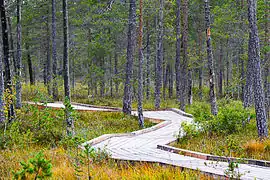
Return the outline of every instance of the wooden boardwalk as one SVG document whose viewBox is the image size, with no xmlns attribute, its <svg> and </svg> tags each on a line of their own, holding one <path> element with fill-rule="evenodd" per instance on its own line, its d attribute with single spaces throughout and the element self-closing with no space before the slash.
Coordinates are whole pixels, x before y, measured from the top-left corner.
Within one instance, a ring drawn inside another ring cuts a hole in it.
<svg viewBox="0 0 270 180">
<path fill-rule="evenodd" d="M 228 163 L 224 162 L 209 161 L 192 157 L 186 156 L 181 155 L 158 149 L 157 150 L 157 145 L 164 145 L 176 140 L 176 136 L 178 133 L 180 126 L 183 121 L 191 122 L 193 119 L 181 115 L 172 111 L 147 111 L 143 113 L 146 118 L 160 119 L 166 121 L 166 124 L 157 129 L 151 130 L 147 132 L 134 135 L 111 136 L 106 138 L 96 138 L 100 140 L 92 146 L 94 147 L 104 149 L 111 154 L 111 157 L 115 159 L 137 161 L 157 162 L 172 165 L 178 166 L 190 169 L 199 170 L 203 172 L 209 173 L 217 175 L 224 176 L 224 172 L 228 167 Z M 239 171 L 241 175 L 242 173 L 241 179 L 261 179 L 270 180 L 270 168 L 253 165 L 244 164 L 240 164 L 238 169 L 235 171 Z M 88 110 L 92 111 L 97 110 L 103 110 L 108 111 L 108 109 L 89 107 L 77 105 L 76 104 L 75 109 L 82 110 Z M 55 107 L 63 107 L 63 105 L 59 103 L 49 103 L 48 106 Z M 135 115 L 136 115 L 136 112 L 131 112 Z M 90 143 L 94 141 L 89 141 Z"/>
</svg>

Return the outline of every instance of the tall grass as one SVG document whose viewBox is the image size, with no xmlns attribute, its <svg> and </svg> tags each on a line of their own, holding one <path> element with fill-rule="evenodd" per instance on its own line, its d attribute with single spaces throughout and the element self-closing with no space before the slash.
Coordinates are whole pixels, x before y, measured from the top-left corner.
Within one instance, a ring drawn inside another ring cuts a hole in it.
<svg viewBox="0 0 270 180">
<path fill-rule="evenodd" d="M 104 180 L 109 179 L 115 180 L 122 179 L 126 180 L 149 179 L 153 180 L 168 179 L 209 179 L 213 179 L 197 171 L 187 170 L 181 170 L 181 168 L 170 166 L 163 166 L 156 163 L 142 163 L 144 162 L 131 163 L 123 161 L 121 162 L 117 162 L 113 160 L 109 160 L 99 163 L 91 163 L 91 177 L 98 180 L 100 179 Z M 51 159 L 53 167 L 52 170 L 53 175 L 51 179 L 77 179 L 76 172 L 73 164 L 75 160 L 70 156 L 68 151 L 60 147 L 61 148 L 49 149 L 45 149 L 44 154 L 46 159 Z M 1 179 L 12 179 L 12 170 L 16 171 L 20 169 L 19 162 L 23 160 L 26 161 L 34 155 L 38 151 L 43 148 L 39 146 L 32 146 L 28 149 L 12 150 L 1 152 L 0 159 L 0 173 Z M 80 179 L 87 179 L 87 167 L 85 164 L 81 164 Z"/>
</svg>

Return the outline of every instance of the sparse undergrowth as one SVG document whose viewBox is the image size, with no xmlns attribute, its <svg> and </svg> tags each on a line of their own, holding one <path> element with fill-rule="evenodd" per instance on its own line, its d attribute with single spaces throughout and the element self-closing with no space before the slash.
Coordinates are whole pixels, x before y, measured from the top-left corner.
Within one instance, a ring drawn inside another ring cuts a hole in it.
<svg viewBox="0 0 270 180">
<path fill-rule="evenodd" d="M 79 84 L 73 89 L 71 94 L 73 98 L 71 98 L 73 102 L 88 104 L 100 106 L 109 106 L 122 108 L 122 92 L 118 95 L 114 97 L 105 96 L 103 97 L 91 95 L 88 95 L 87 88 L 87 86 L 80 84 L 82 83 L 77 83 Z M 23 88 L 23 100 L 28 101 L 34 101 L 38 100 L 44 102 L 52 102 L 52 97 L 47 96 L 47 90 L 42 83 L 39 83 L 35 86 L 25 85 L 24 83 Z M 161 109 L 164 108 L 176 108 L 179 106 L 176 100 L 177 99 L 167 99 L 169 98 L 165 99 L 167 100 L 161 99 Z M 151 98 L 148 100 L 144 100 L 143 104 L 143 108 L 146 109 L 150 110 L 151 109 L 155 109 L 154 104 L 154 100 L 155 99 Z M 63 102 L 63 89 L 59 88 L 59 100 Z M 137 105 L 136 98 L 133 99 L 132 107 L 135 111 L 137 109 Z"/>
</svg>

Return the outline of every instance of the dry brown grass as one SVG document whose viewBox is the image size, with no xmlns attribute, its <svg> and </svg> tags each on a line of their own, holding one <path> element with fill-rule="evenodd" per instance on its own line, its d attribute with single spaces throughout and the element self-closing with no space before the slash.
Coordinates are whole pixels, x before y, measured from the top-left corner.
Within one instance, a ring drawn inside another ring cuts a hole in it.
<svg viewBox="0 0 270 180">
<path fill-rule="evenodd" d="M 263 153 L 264 151 L 264 146 L 263 142 L 258 141 L 254 140 L 250 140 L 252 141 L 249 141 L 243 145 L 244 150 L 249 154 L 259 153 Z"/>
<path fill-rule="evenodd" d="M 112 160 L 108 160 L 101 163 L 95 163 L 91 164 L 91 175 L 92 179 L 114 179 L 128 180 L 137 179 L 149 179 L 153 180 L 166 179 L 200 179 L 204 180 L 213 178 L 202 174 L 200 172 L 188 170 L 181 170 L 180 168 L 169 166 L 164 166 L 154 163 L 128 163 L 123 161 L 119 162 L 116 162 Z M 70 152 L 62 148 L 57 148 L 55 149 L 45 149 L 44 154 L 46 159 L 51 159 L 53 176 L 51 179 L 62 179 L 69 180 L 77 179 L 75 173 L 75 169 L 73 165 L 74 159 L 70 153 Z M 34 154 L 42 149 L 42 147 L 36 147 L 28 147 L 28 149 L 9 150 L 1 151 L 0 158 L 0 179 L 12 179 L 12 170 L 16 171 L 21 168 L 19 162 L 22 161 L 26 161 L 30 158 L 32 158 Z M 81 164 L 81 168 L 82 172 L 80 174 L 80 179 L 86 179 L 88 178 L 86 165 Z M 29 176 L 28 179 L 32 179 Z"/>
</svg>

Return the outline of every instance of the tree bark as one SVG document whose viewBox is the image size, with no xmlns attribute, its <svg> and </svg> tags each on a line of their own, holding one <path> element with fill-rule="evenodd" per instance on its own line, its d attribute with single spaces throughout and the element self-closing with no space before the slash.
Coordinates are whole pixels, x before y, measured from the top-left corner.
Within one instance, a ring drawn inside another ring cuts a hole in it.
<svg viewBox="0 0 270 180">
<path fill-rule="evenodd" d="M 241 70 L 240 75 L 240 79 L 241 93 L 240 91 L 241 96 L 241 100 L 244 101 L 244 96 L 245 86 L 244 79 L 245 74 L 245 70 L 244 65 L 245 67 L 245 61 L 243 57 L 244 53 L 244 40 L 245 42 L 244 38 L 241 39 L 240 56 L 240 61 L 241 67 L 240 72 Z M 241 32 L 241 36 L 244 37 L 244 14 L 242 14 L 241 17 L 241 25 L 240 25 L 242 30 Z M 244 9 L 244 0 L 241 0 L 241 9 Z"/>
<path fill-rule="evenodd" d="M 3 59 L 4 58 L 0 57 L 0 124 L 4 124 L 5 119 L 4 108 L 5 110 L 4 94 L 4 89 L 5 91 L 4 84 L 3 68 Z"/>
<path fill-rule="evenodd" d="M 187 91 L 188 103 L 190 106 L 193 102 L 192 86 L 193 83 L 192 78 L 192 71 L 190 68 L 188 71 L 188 83 L 187 88 L 188 86 Z"/>
<path fill-rule="evenodd" d="M 65 98 L 70 102 L 71 102 L 70 89 L 70 83 L 69 64 L 69 43 L 68 20 L 68 4 L 67 0 L 63 0 L 63 31 L 64 43 L 63 62 L 63 68 L 64 82 L 64 86 Z M 74 129 L 74 122 L 72 117 L 69 111 L 66 111 L 67 135 L 72 136 L 75 134 Z M 66 108 L 68 108 L 67 106 Z"/>
<path fill-rule="evenodd" d="M 51 38 L 50 33 L 49 16 L 49 8 L 48 11 L 48 17 L 46 23 L 47 39 L 46 53 L 47 53 L 46 70 L 46 79 L 48 95 L 50 96 L 52 95 L 51 84 L 51 78 L 52 72 L 51 63 L 51 59 L 50 42 Z"/>
<path fill-rule="evenodd" d="M 199 99 L 202 100 L 203 96 L 203 88 L 202 90 L 203 86 L 203 66 L 204 68 L 203 63 L 202 47 L 202 32 L 200 28 L 198 35 L 199 35 L 199 60 L 200 58 L 199 63 L 200 63 L 199 68 Z"/>
<path fill-rule="evenodd" d="M 244 108 L 250 107 L 252 105 L 253 101 L 252 97 L 253 95 L 253 80 L 254 78 L 253 73 L 253 69 L 252 58 L 248 58 L 247 70 L 246 77 L 246 83 L 244 93 L 244 100 L 243 104 Z M 248 48 L 248 56 L 251 57 L 250 52 L 252 51 L 251 48 L 252 48 L 251 45 L 251 39 L 249 39 Z"/>
<path fill-rule="evenodd" d="M 52 0 L 52 65 L 53 63 L 52 72 L 52 92 L 54 101 L 57 101 L 58 99 L 58 93 L 57 76 L 57 57 L 56 40 L 56 0 Z"/>
<path fill-rule="evenodd" d="M 110 54 L 109 58 L 110 68 L 109 66 L 110 74 L 110 96 L 113 97 L 113 71 L 112 58 Z"/>
<path fill-rule="evenodd" d="M 3 47 L 3 51 L 5 68 L 5 83 L 6 89 L 8 89 L 10 97 L 13 93 L 12 86 L 11 73 L 10 69 L 9 52 L 9 45 L 8 36 L 7 25 L 6 12 L 5 7 L 4 0 L 0 0 L 0 9 L 1 17 L 2 33 Z M 9 122 L 10 122 L 14 119 L 15 115 L 14 107 L 12 98 L 11 97 L 11 102 L 9 106 L 8 113 Z"/>
<path fill-rule="evenodd" d="M 17 77 L 16 78 L 16 108 L 18 109 L 22 107 L 22 101 L 21 97 L 22 93 L 21 79 L 22 73 L 21 75 L 22 59 L 22 49 L 21 45 L 22 39 L 21 22 L 21 0 L 17 0 L 17 61 L 14 62 L 14 63 L 16 62 L 16 70 L 15 72 Z"/>
<path fill-rule="evenodd" d="M 162 59 L 163 35 L 163 8 L 164 4 L 163 0 L 160 0 L 159 18 L 158 35 L 157 46 L 157 50 L 156 65 L 155 63 L 156 69 L 156 76 L 155 83 L 156 81 L 155 88 L 155 108 L 158 109 L 160 108 L 160 94 L 162 83 Z"/>
<path fill-rule="evenodd" d="M 230 87 L 230 82 L 231 78 L 229 77 L 231 77 L 230 72 L 231 74 L 231 67 L 230 63 L 231 64 L 229 56 L 229 39 L 227 39 L 227 43 L 226 54 L 226 94 L 229 95 Z"/>
<path fill-rule="evenodd" d="M 16 77 L 17 73 L 17 64 L 16 62 L 15 51 L 13 37 L 12 32 L 13 32 L 12 28 L 12 24 L 11 20 L 12 21 L 10 17 L 9 16 L 7 20 L 8 20 L 9 31 L 10 43 L 10 52 L 11 50 L 10 55 L 11 56 L 13 61 L 14 72 L 13 76 L 14 74 Z"/>
<path fill-rule="evenodd" d="M 101 63 L 99 64 L 101 71 L 102 69 L 102 73 L 100 77 L 100 96 L 103 97 L 104 97 L 105 91 L 105 66 L 104 68 L 105 64 L 105 60 L 103 56 L 99 61 Z"/>
<path fill-rule="evenodd" d="M 188 70 L 187 72 L 188 64 L 188 0 L 184 0 L 183 3 L 183 28 L 182 35 L 183 53 L 183 58 L 181 82 L 181 88 L 180 105 L 180 109 L 184 111 L 185 111 L 186 102 L 188 87 L 187 88 Z"/>
<path fill-rule="evenodd" d="M 209 73 L 209 78 L 210 94 L 211 112 L 213 115 L 217 115 L 218 111 L 217 107 L 215 89 L 214 76 L 213 61 L 213 57 L 211 41 L 210 21 L 210 13 L 209 0 L 205 0 L 205 16 L 206 30 L 206 34 L 207 52 L 208 63 Z"/>
<path fill-rule="evenodd" d="M 181 0 L 176 0 L 177 7 L 176 14 L 176 56 L 175 65 L 176 83 L 176 96 L 179 104 L 180 102 L 181 93 L 180 88 L 181 70 L 180 62 L 181 50 L 181 37 L 180 39 L 181 33 L 181 29 L 180 31 L 181 25 L 181 19 L 180 15 L 181 5 Z"/>
<path fill-rule="evenodd" d="M 116 50 L 115 49 L 115 53 L 114 60 L 115 60 L 114 67 L 115 83 L 115 89 L 116 95 L 118 98 L 119 94 L 119 79 L 118 75 L 119 77 L 118 66 L 118 55 Z"/>
<path fill-rule="evenodd" d="M 269 51 L 265 51 L 264 56 L 264 81 L 265 99 L 266 109 L 266 113 L 268 120 L 270 117 L 270 82 L 268 80 L 270 68 L 270 64 L 269 59 L 270 59 L 270 55 Z M 269 16 L 269 7 L 267 5 L 267 1 L 265 0 L 265 20 L 266 18 L 265 25 L 265 46 L 270 46 L 269 35 L 269 20 L 268 22 Z"/>
<path fill-rule="evenodd" d="M 146 51 L 146 99 L 149 100 L 150 96 L 150 52 L 151 54 L 150 49 L 150 33 L 149 22 L 147 19 L 146 24 L 147 29 L 146 46 L 147 46 Z"/>
<path fill-rule="evenodd" d="M 144 128 L 144 124 L 143 109 L 143 45 L 142 47 L 143 41 L 143 0 L 140 0 L 139 3 L 139 12 L 140 10 L 139 17 L 139 38 L 138 42 L 139 56 L 138 55 L 139 59 L 138 78 L 138 116 L 139 126 L 142 128 Z"/>
<path fill-rule="evenodd" d="M 31 55 L 29 47 L 29 43 L 27 42 L 26 41 L 25 46 L 27 53 L 27 58 L 28 70 L 29 74 L 30 84 L 33 85 L 35 84 L 35 80 L 34 77 L 35 79 L 33 72 L 32 62 Z M 26 33 L 28 37 L 28 30 L 27 28 L 27 33 Z"/>
<path fill-rule="evenodd" d="M 173 69 L 172 62 L 169 67 L 169 98 L 172 98 L 173 96 L 173 85 L 174 81 L 173 76 Z"/>
<path fill-rule="evenodd" d="M 266 115 L 264 96 L 263 88 L 262 83 L 261 69 L 260 58 L 260 49 L 258 32 L 257 21 L 257 1 L 255 0 L 248 0 L 248 16 L 250 32 L 249 41 L 249 46 L 250 46 L 248 55 L 252 65 L 253 72 L 253 81 L 254 97 L 256 116 L 258 134 L 260 138 L 263 138 L 268 136 L 268 129 Z"/>
<path fill-rule="evenodd" d="M 221 42 L 220 46 L 220 50 L 219 65 L 219 76 L 218 80 L 219 78 L 218 85 L 219 93 L 219 97 L 222 97 L 223 95 L 223 46 Z"/>
<path fill-rule="evenodd" d="M 167 61 L 167 64 L 164 65 L 164 71 L 163 75 L 164 73 L 163 78 L 163 99 L 166 100 L 166 90 L 168 86 L 169 74 L 169 69 L 170 67 Z"/>
<path fill-rule="evenodd" d="M 133 71 L 133 60 L 135 44 L 135 40 L 136 36 L 135 37 L 136 31 L 136 1 L 134 0 L 130 0 L 129 18 L 128 29 L 128 36 L 127 55 L 126 70 L 125 85 L 124 89 L 123 106 L 123 112 L 127 114 L 131 114 L 132 106 L 131 108 L 132 100 L 132 82 L 131 82 Z"/>
</svg>

